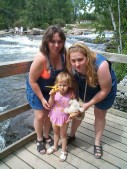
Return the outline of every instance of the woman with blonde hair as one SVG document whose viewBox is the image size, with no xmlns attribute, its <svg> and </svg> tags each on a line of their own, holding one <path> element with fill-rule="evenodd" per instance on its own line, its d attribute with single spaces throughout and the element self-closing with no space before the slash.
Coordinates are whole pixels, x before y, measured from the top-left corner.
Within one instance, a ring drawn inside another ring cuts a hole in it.
<svg viewBox="0 0 127 169">
<path fill-rule="evenodd" d="M 83 107 L 85 112 L 89 107 L 90 107 L 94 105 L 95 125 L 94 123 L 95 131 L 95 137 L 94 152 L 95 158 L 99 158 L 103 155 L 103 151 L 101 143 L 101 140 L 103 133 L 105 127 L 106 119 L 105 119 L 107 111 L 112 105 L 114 101 L 116 94 L 117 86 L 116 77 L 114 72 L 111 66 L 111 62 L 107 61 L 107 59 L 103 56 L 92 51 L 84 44 L 80 42 L 73 45 L 68 49 L 66 58 L 67 60 L 67 68 L 69 72 L 73 75 L 76 80 L 78 84 L 78 94 L 80 99 L 84 102 Z M 75 133 L 77 129 L 77 127 L 81 124 L 81 120 L 77 121 L 79 120 L 74 119 L 72 123 L 70 136 L 69 136 L 68 140 L 68 144 L 75 139 Z"/>
</svg>

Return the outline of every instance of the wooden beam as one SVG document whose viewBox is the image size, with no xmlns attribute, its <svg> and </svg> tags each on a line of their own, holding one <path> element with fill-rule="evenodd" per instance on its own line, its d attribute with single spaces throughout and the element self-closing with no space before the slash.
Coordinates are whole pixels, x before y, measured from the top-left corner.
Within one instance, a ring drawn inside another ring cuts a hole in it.
<svg viewBox="0 0 127 169">
<path fill-rule="evenodd" d="M 113 108 L 110 108 L 108 111 L 108 113 L 121 117 L 125 118 L 126 120 L 127 118 L 127 113 Z"/>
<path fill-rule="evenodd" d="M 29 72 L 30 67 L 32 62 L 32 60 L 21 60 L 19 61 L 15 61 L 11 62 L 3 63 L 0 64 L 0 78 L 6 77 L 14 75 L 21 74 Z"/>
<path fill-rule="evenodd" d="M 11 109 L 2 113 L 0 113 L 0 121 L 6 120 L 20 114 L 30 109 L 31 109 L 31 108 L 27 102 L 26 104 L 24 104 L 13 109 Z"/>
<path fill-rule="evenodd" d="M 111 53 L 98 51 L 98 53 L 103 54 L 109 61 L 114 62 L 123 63 L 127 63 L 127 55 L 114 53 Z"/>
<path fill-rule="evenodd" d="M 19 140 L 9 146 L 4 149 L 0 151 L 0 159 L 1 159 L 5 157 L 14 151 L 16 151 L 16 150 L 30 142 L 30 141 L 35 139 L 36 137 L 36 135 L 35 131 L 33 132 Z"/>
</svg>

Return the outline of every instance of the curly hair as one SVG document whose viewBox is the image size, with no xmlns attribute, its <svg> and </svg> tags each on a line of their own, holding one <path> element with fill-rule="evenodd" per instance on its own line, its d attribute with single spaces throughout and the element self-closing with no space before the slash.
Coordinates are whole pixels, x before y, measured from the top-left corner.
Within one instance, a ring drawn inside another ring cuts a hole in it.
<svg viewBox="0 0 127 169">
<path fill-rule="evenodd" d="M 64 46 L 65 46 L 66 37 L 62 29 L 57 25 L 52 25 L 54 26 L 50 26 L 45 32 L 42 38 L 42 43 L 40 49 L 40 50 L 43 54 L 48 55 L 49 53 L 49 51 L 48 42 L 52 41 L 53 35 L 56 33 L 58 33 L 60 37 L 64 44 L 62 49 L 61 49 L 60 53 L 65 53 L 65 51 L 66 51 Z"/>
<path fill-rule="evenodd" d="M 89 49 L 86 45 L 80 42 L 80 43 L 73 44 L 67 51 L 66 60 L 66 66 L 68 71 L 72 74 L 73 74 L 73 70 L 70 60 L 70 54 L 75 52 L 79 52 L 83 54 L 84 56 L 85 58 L 86 56 L 86 66 L 85 64 L 86 70 L 86 76 L 87 84 L 92 87 L 96 87 L 98 84 L 97 71 L 95 63 L 96 59 L 96 53 L 95 53 Z"/>
</svg>

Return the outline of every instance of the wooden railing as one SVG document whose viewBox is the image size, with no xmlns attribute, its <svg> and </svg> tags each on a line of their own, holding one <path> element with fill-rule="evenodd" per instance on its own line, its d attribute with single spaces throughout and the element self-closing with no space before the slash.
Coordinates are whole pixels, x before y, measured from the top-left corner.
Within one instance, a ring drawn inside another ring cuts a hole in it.
<svg viewBox="0 0 127 169">
<path fill-rule="evenodd" d="M 0 65 L 0 78 L 8 77 L 11 76 L 26 73 L 29 71 L 31 63 L 32 63 L 32 59 L 30 60 L 25 60 L 2 63 Z M 32 133 L 17 141 L 4 149 L 0 151 L 0 159 L 6 156 L 17 149 L 34 139 L 35 139 L 36 135 L 35 132 L 32 132 Z M 30 109 L 30 107 L 28 103 L 22 105 L 9 110 L 2 113 L 0 113 L 0 122 L 6 120 L 22 113 Z M 112 53 L 100 52 L 102 54 L 106 56 L 108 60 L 113 61 L 111 62 L 127 63 L 127 55 L 124 55 Z M 127 91 L 127 87 L 122 87 L 118 85 L 118 90 Z"/>
</svg>

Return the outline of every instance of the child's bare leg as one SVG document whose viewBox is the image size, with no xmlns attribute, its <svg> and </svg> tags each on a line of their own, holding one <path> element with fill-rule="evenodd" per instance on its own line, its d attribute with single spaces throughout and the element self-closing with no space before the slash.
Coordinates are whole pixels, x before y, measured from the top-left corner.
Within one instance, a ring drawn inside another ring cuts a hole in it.
<svg viewBox="0 0 127 169">
<path fill-rule="evenodd" d="M 67 131 L 69 123 L 68 123 L 64 124 L 64 125 L 60 127 L 60 132 L 62 144 L 62 152 L 66 152 L 67 150 Z"/>
<path fill-rule="evenodd" d="M 54 146 L 52 146 L 48 149 L 47 150 L 47 154 L 49 155 L 55 152 L 56 150 L 57 152 L 58 145 L 60 134 L 60 127 L 59 126 L 51 125 L 53 126 L 54 134 Z"/>
<path fill-rule="evenodd" d="M 57 150 L 58 147 L 58 144 L 60 136 L 60 127 L 55 125 L 51 125 L 53 126 L 54 136 L 54 146 Z"/>
</svg>

